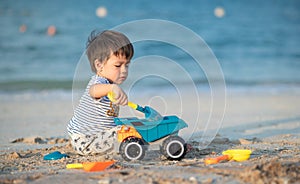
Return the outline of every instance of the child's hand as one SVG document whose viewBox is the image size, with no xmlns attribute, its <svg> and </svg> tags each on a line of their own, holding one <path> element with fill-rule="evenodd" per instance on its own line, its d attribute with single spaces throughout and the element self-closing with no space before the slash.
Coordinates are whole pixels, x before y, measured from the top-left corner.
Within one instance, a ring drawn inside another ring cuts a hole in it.
<svg viewBox="0 0 300 184">
<path fill-rule="evenodd" d="M 125 93 L 118 85 L 114 84 L 113 83 L 112 89 L 114 101 L 112 102 L 118 105 L 122 105 L 124 106 L 128 104 L 128 99 L 126 94 Z"/>
</svg>

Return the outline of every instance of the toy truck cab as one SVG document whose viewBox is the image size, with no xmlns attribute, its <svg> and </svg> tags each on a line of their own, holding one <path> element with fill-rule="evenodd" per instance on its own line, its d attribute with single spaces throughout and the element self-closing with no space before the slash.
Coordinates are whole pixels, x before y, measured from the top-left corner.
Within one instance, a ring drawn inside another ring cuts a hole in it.
<svg viewBox="0 0 300 184">
<path fill-rule="evenodd" d="M 184 121 L 176 116 L 160 116 L 160 114 L 150 107 L 147 106 L 143 108 L 139 106 L 140 111 L 144 112 L 146 119 L 140 119 L 135 117 L 125 118 L 115 118 L 116 125 L 122 125 L 121 129 L 117 132 L 119 151 L 124 160 L 130 161 L 133 160 L 140 160 L 144 158 L 145 152 L 149 146 L 156 147 L 158 146 L 161 152 L 167 159 L 174 160 L 180 160 L 185 156 L 186 152 L 186 146 L 185 142 L 182 138 L 178 136 L 179 131 L 184 128 L 188 126 Z"/>
</svg>

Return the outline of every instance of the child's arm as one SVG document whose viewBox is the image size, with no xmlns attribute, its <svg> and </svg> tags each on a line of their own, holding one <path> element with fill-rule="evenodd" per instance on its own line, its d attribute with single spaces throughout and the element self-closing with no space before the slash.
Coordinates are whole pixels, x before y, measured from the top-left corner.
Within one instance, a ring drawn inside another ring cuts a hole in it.
<svg viewBox="0 0 300 184">
<path fill-rule="evenodd" d="M 118 85 L 114 84 L 95 84 L 91 86 L 89 92 L 91 97 L 95 98 L 96 99 L 102 98 L 102 97 L 107 95 L 108 93 L 112 91 L 113 92 L 115 96 L 114 97 L 116 101 L 113 103 L 120 105 L 127 105 L 128 103 L 127 95 L 125 93 Z"/>
</svg>

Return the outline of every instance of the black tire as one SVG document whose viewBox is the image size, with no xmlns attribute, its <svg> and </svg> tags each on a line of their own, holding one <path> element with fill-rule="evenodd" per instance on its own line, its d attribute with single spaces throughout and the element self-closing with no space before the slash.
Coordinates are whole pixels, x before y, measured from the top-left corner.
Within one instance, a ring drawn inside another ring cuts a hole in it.
<svg viewBox="0 0 300 184">
<path fill-rule="evenodd" d="M 127 161 L 140 160 L 141 160 L 144 158 L 145 154 L 145 150 L 144 145 L 142 139 L 136 138 L 130 138 L 121 143 L 120 148 L 120 153 L 123 159 Z"/>
<path fill-rule="evenodd" d="M 177 136 L 171 136 L 164 140 L 164 141 L 162 145 L 161 150 L 162 153 L 167 159 L 172 160 L 180 160 L 184 157 L 186 153 L 186 149 L 185 142 L 181 137 Z"/>
</svg>

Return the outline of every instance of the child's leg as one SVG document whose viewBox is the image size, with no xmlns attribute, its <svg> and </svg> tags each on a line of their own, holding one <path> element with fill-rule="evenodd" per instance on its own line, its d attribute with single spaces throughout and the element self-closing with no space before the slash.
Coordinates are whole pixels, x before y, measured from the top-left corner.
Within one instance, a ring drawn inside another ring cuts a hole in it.
<svg viewBox="0 0 300 184">
<path fill-rule="evenodd" d="M 92 149 L 91 151 L 90 146 L 91 144 L 97 137 L 89 135 L 75 134 L 69 134 L 71 139 L 71 143 L 74 149 L 78 154 L 82 155 L 86 155 L 92 153 Z"/>
<path fill-rule="evenodd" d="M 117 132 L 120 128 L 120 126 L 118 126 L 104 131 L 96 135 L 88 135 L 74 134 L 70 134 L 71 139 L 71 143 L 76 152 L 82 155 L 93 154 L 100 154 L 102 155 L 113 152 L 114 148 L 114 142 L 116 141 L 117 133 Z"/>
<path fill-rule="evenodd" d="M 96 139 L 91 143 L 90 147 L 93 153 L 97 153 L 103 155 L 108 153 L 112 153 L 114 151 L 114 147 L 117 136 L 117 131 L 121 128 L 117 126 L 117 127 L 112 128 L 104 131 L 96 135 Z"/>
</svg>

